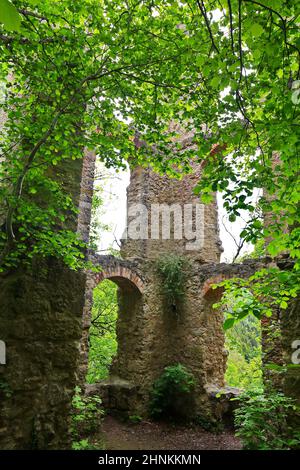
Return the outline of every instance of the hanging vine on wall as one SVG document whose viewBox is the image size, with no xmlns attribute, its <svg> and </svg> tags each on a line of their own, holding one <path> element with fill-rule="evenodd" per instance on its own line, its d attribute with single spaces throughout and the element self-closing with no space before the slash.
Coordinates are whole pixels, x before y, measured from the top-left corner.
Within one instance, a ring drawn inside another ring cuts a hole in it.
<svg viewBox="0 0 300 470">
<path fill-rule="evenodd" d="M 162 286 L 162 290 L 166 300 L 167 304 L 176 312 L 177 312 L 179 304 L 182 299 L 184 295 L 185 289 L 187 261 L 186 258 L 176 255 L 172 254 L 168 254 L 160 258 L 157 262 L 157 268 L 158 272 L 163 279 Z"/>
</svg>

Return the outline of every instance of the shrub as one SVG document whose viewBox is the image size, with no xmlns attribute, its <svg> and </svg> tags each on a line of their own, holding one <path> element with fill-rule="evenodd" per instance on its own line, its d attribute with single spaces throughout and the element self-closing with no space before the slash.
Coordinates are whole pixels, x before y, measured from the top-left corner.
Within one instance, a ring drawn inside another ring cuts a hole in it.
<svg viewBox="0 0 300 470">
<path fill-rule="evenodd" d="M 154 382 L 150 398 L 150 412 L 152 417 L 156 419 L 162 418 L 175 420 L 178 419 L 186 419 L 191 413 L 193 409 L 193 397 L 192 393 L 194 388 L 195 383 L 193 375 L 181 364 L 165 367 L 163 374 Z"/>
<path fill-rule="evenodd" d="M 300 432 L 296 430 L 291 423 L 295 418 L 295 414 L 299 413 L 299 409 L 292 398 L 287 397 L 283 394 L 277 391 L 273 391 L 263 392 L 259 389 L 246 392 L 239 396 L 240 405 L 235 411 L 235 424 L 237 428 L 236 434 L 241 438 L 245 449 L 250 450 L 275 450 L 300 448 Z"/>
<path fill-rule="evenodd" d="M 71 447 L 75 450 L 81 450 L 90 448 L 93 448 L 89 442 L 88 436 L 98 430 L 105 411 L 101 407 L 102 402 L 100 398 L 95 396 L 90 397 L 84 396 L 80 388 L 81 387 L 76 387 L 72 402 L 71 427 L 71 434 L 73 443 Z"/>
<path fill-rule="evenodd" d="M 73 441 L 72 448 L 74 450 L 99 450 L 98 447 L 90 443 L 89 439 L 81 439 L 81 440 L 74 442 Z"/>
<path fill-rule="evenodd" d="M 218 434 L 223 432 L 225 428 L 224 423 L 222 420 L 222 418 L 218 419 L 216 418 L 212 415 L 208 413 L 203 412 L 200 414 L 196 414 L 193 420 L 193 423 L 208 432 Z"/>
<path fill-rule="evenodd" d="M 129 421 L 133 424 L 137 424 L 141 423 L 143 419 L 142 416 L 138 415 L 130 415 L 128 418 Z"/>
</svg>

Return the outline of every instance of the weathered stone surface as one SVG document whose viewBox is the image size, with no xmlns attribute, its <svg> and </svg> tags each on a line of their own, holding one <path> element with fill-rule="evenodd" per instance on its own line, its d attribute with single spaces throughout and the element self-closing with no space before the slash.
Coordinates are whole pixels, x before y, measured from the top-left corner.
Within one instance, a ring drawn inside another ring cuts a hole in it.
<svg viewBox="0 0 300 470">
<path fill-rule="evenodd" d="M 91 385 L 87 384 L 85 388 L 85 392 L 87 396 L 91 396 L 96 395 L 101 397 L 104 408 L 114 414 L 122 414 L 128 417 L 133 403 L 138 403 L 139 393 L 139 386 L 113 375 L 108 380 L 104 380 Z"/>
<path fill-rule="evenodd" d="M 299 364 L 297 365 L 295 361 L 299 361 L 300 355 L 300 351 L 293 362 L 292 357 L 296 352 L 296 349 L 300 349 L 299 343 L 300 337 L 300 298 L 299 298 L 293 300 L 282 316 L 281 330 L 282 332 L 281 340 L 282 338 L 283 359 L 284 363 L 292 365 L 292 367 L 288 369 L 284 379 L 283 387 L 286 394 L 295 398 L 300 405 L 300 369 Z M 295 341 L 298 341 L 298 345 L 295 349 Z"/>
<path fill-rule="evenodd" d="M 0 367 L 0 449 L 61 448 L 68 446 L 68 424 L 71 399 L 76 381 L 76 373 L 78 362 L 78 343 L 81 336 L 81 323 L 85 278 L 83 274 L 72 272 L 52 260 L 35 262 L 32 270 L 17 270 L 13 276 L 1 276 L 0 281 L 0 335 L 6 343 L 7 351 L 7 364 Z"/>
<path fill-rule="evenodd" d="M 212 417 L 216 420 L 216 424 L 221 423 L 234 427 L 234 411 L 238 406 L 238 399 L 240 394 L 240 390 L 238 388 L 227 386 L 219 388 L 213 385 L 209 385 L 205 387 L 205 388 L 208 395 L 213 412 Z"/>
<path fill-rule="evenodd" d="M 196 381 L 195 396 L 196 407 L 207 416 L 212 412 L 208 395 L 205 388 L 209 383 L 219 387 L 224 386 L 224 376 L 227 355 L 224 349 L 223 317 L 221 313 L 213 311 L 212 305 L 216 300 L 215 293 L 211 299 L 205 297 L 207 282 L 218 275 L 225 277 L 231 275 L 227 265 L 218 265 L 221 249 L 218 229 L 216 201 L 205 208 L 204 219 L 204 246 L 202 250 L 186 250 L 186 239 L 178 240 L 170 239 L 126 240 L 123 244 L 122 253 L 124 260 L 108 257 L 89 255 L 95 266 L 101 266 L 103 271 L 98 274 L 89 273 L 84 314 L 84 330 L 81 351 L 82 364 L 81 377 L 83 378 L 87 367 L 88 339 L 92 301 L 92 290 L 103 278 L 109 278 L 118 284 L 119 313 L 117 325 L 118 351 L 111 367 L 111 375 L 135 385 L 135 392 L 125 399 L 129 413 L 148 414 L 149 393 L 153 383 L 168 365 L 182 363 L 194 374 Z M 149 169 L 135 168 L 131 174 L 131 181 L 128 190 L 128 205 L 139 202 L 150 208 L 152 203 L 178 204 L 199 204 L 199 199 L 193 195 L 193 189 L 200 175 L 199 169 L 193 174 L 186 176 L 180 181 L 157 175 Z M 174 312 L 166 303 L 162 288 L 163 280 L 157 272 L 157 260 L 166 253 L 176 253 L 188 259 L 185 293 L 178 312 Z M 128 395 L 124 386 L 114 397 L 113 409 L 121 408 L 124 412 L 124 401 L 122 394 Z M 107 403 L 107 388 L 112 389 L 111 385 L 98 384 Z M 247 266 L 244 271 L 251 272 L 252 268 Z"/>
<path fill-rule="evenodd" d="M 72 397 L 77 379 L 79 352 L 79 341 L 82 335 L 82 314 L 84 301 L 85 277 L 83 273 L 71 271 L 55 259 L 34 259 L 31 266 L 0 275 L 0 338 L 6 342 L 7 363 L 0 366 L 0 449 L 57 449 L 69 447 L 69 415 Z M 87 170 L 85 158 L 85 172 L 82 170 L 83 160 L 67 160 L 52 169 L 53 177 L 59 181 L 65 191 L 71 196 L 76 207 L 88 197 L 86 184 L 82 186 L 82 192 L 80 197 L 80 181 Z M 79 224 L 78 231 L 84 237 L 88 228 L 90 217 L 90 208 L 88 214 L 82 214 L 80 224 L 71 212 L 65 223 L 65 227 L 74 231 Z M 94 169 L 88 168 L 89 175 Z M 91 157 L 88 165 L 93 164 Z"/>
<path fill-rule="evenodd" d="M 269 259 L 256 261 L 250 260 L 241 264 L 229 265 L 219 262 L 221 247 L 218 230 L 216 199 L 204 209 L 204 246 L 199 250 L 186 250 L 186 239 L 178 240 L 126 240 L 122 250 L 123 259 L 88 253 L 94 264 L 102 267 L 102 272 L 82 274 L 70 271 L 54 260 L 35 260 L 33 266 L 0 276 L 0 339 L 5 341 L 7 349 L 7 364 L 0 366 L 0 449 L 42 448 L 57 449 L 68 446 L 68 423 L 71 399 L 76 381 L 83 383 L 87 366 L 89 330 L 94 287 L 104 279 L 112 279 L 119 287 L 119 314 L 117 328 L 118 352 L 111 368 L 111 380 L 88 388 L 86 393 L 99 393 L 110 410 L 133 414 L 145 415 L 148 411 L 149 393 L 154 382 L 166 366 L 180 362 L 194 374 L 196 380 L 194 412 L 205 419 L 219 419 L 231 413 L 229 399 L 235 392 L 227 389 L 218 397 L 218 391 L 224 391 L 224 375 L 226 364 L 222 314 L 213 310 L 212 305 L 222 296 L 222 289 L 213 290 L 210 286 L 220 280 L 234 276 L 248 277 L 258 269 L 274 262 Z M 179 181 L 155 174 L 150 168 L 134 168 L 132 172 L 128 195 L 128 205 L 140 203 L 150 208 L 152 203 L 175 204 L 195 204 L 199 202 L 192 189 L 202 174 L 199 168 Z M 65 162 L 59 172 L 63 186 L 71 195 L 80 212 L 78 221 L 71 217 L 66 226 L 77 231 L 84 240 L 88 240 L 91 211 L 93 176 L 95 155 L 86 151 L 83 163 L 78 160 Z M 178 253 L 189 260 L 184 296 L 176 312 L 166 304 L 162 288 L 162 280 L 157 271 L 156 262 L 165 253 Z M 280 346 L 275 355 L 286 364 L 291 364 L 292 343 L 300 337 L 300 313 L 299 298 L 290 305 L 280 324 L 282 335 Z M 284 386 L 287 393 L 299 398 L 300 379 L 298 370 L 291 368 L 285 379 Z M 188 135 L 182 144 L 190 146 L 191 140 Z"/>
<path fill-rule="evenodd" d="M 221 243 L 219 237 L 218 219 L 216 199 L 210 204 L 204 206 L 204 246 L 200 249 L 191 249 L 187 250 L 186 246 L 189 241 L 186 237 L 184 231 L 182 239 L 174 239 L 174 228 L 171 224 L 171 238 L 164 240 L 160 232 L 158 239 L 151 238 L 151 208 L 153 204 L 178 205 L 181 209 L 183 218 L 186 204 L 200 205 L 199 197 L 193 194 L 193 190 L 197 182 L 201 176 L 201 171 L 200 166 L 195 166 L 193 173 L 185 176 L 180 180 L 172 179 L 165 175 L 162 176 L 152 171 L 151 168 L 145 168 L 137 167 L 132 169 L 130 184 L 127 190 L 127 203 L 128 209 L 135 204 L 142 204 L 148 209 L 148 239 L 135 240 L 130 238 L 124 240 L 123 253 L 123 258 L 131 258 L 154 259 L 161 254 L 170 252 L 181 253 L 195 261 L 206 262 L 218 262 L 222 251 Z M 132 218 L 128 215 L 127 226 L 130 224 Z M 193 214 L 193 224 L 195 221 L 195 214 Z"/>
<path fill-rule="evenodd" d="M 94 176 L 96 156 L 94 151 L 85 150 L 82 167 L 81 181 L 77 181 L 78 185 L 80 182 L 80 190 L 79 211 L 77 225 L 77 231 L 85 242 L 88 242 L 89 240 L 91 217 L 91 211 L 93 194 Z"/>
</svg>

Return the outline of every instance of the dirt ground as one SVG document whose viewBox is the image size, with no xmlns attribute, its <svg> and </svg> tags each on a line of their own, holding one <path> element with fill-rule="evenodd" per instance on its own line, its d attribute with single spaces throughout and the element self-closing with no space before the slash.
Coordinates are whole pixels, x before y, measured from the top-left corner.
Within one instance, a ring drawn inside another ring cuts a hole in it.
<svg viewBox="0 0 300 470">
<path fill-rule="evenodd" d="M 107 450 L 224 450 L 228 449 L 235 450 L 241 449 L 240 441 L 236 438 L 232 432 L 228 431 L 217 434 L 210 433 L 198 427 L 191 427 L 181 426 L 163 423 L 156 423 L 147 421 L 137 424 L 122 422 L 110 416 L 106 416 L 102 425 L 102 435 L 104 442 L 104 448 Z"/>
</svg>

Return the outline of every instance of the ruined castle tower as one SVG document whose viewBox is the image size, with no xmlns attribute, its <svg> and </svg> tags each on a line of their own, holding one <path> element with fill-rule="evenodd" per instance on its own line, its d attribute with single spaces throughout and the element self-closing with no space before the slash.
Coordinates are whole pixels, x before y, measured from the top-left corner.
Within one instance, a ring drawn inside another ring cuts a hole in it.
<svg viewBox="0 0 300 470">
<path fill-rule="evenodd" d="M 155 173 L 150 167 L 146 168 L 140 166 L 131 168 L 130 184 L 127 190 L 127 224 L 122 252 L 123 257 L 132 258 L 155 259 L 163 254 L 172 253 L 188 257 L 195 262 L 203 263 L 210 262 L 219 262 L 222 249 L 219 237 L 217 205 L 215 197 L 211 204 L 204 205 L 200 203 L 199 195 L 194 194 L 194 189 L 201 177 L 201 164 L 192 164 L 193 171 L 179 179 L 173 178 Z M 175 139 L 185 150 L 194 147 L 192 132 L 184 133 L 174 123 L 169 127 L 178 132 L 180 136 Z M 138 222 L 142 222 L 141 233 L 138 232 Z"/>
<path fill-rule="evenodd" d="M 201 204 L 198 196 L 194 194 L 193 190 L 201 176 L 201 167 L 196 167 L 192 173 L 177 179 L 155 173 L 151 168 L 136 167 L 131 170 L 130 184 L 127 190 L 127 227 L 126 238 L 123 243 L 122 254 L 124 258 L 140 258 L 152 260 L 163 254 L 172 253 L 179 254 L 199 263 L 214 262 L 219 262 L 222 249 L 219 237 L 217 208 L 216 199 L 208 205 Z M 143 225 L 139 236 L 139 224 Z"/>
<path fill-rule="evenodd" d="M 256 271 L 268 265 L 268 260 L 246 260 L 240 264 L 230 264 L 220 263 L 221 244 L 219 237 L 216 197 L 210 204 L 202 206 L 193 189 L 201 177 L 201 166 L 195 166 L 192 172 L 179 180 L 155 173 L 150 167 L 131 167 L 130 183 L 127 192 L 127 224 L 121 252 L 122 259 L 106 256 L 93 256 L 91 261 L 102 266 L 102 272 L 88 278 L 88 301 L 85 308 L 84 321 L 88 332 L 92 299 L 92 290 L 102 279 L 109 278 L 118 285 L 119 312 L 117 326 L 118 351 L 111 367 L 109 380 L 90 387 L 90 393 L 100 393 L 107 408 L 113 411 L 144 416 L 148 414 L 150 393 L 153 384 L 167 366 L 182 363 L 194 376 L 196 385 L 192 413 L 207 421 L 222 417 L 226 400 L 217 400 L 219 390 L 227 397 L 236 392 L 228 387 L 224 389 L 227 353 L 224 347 L 223 314 L 212 307 L 222 296 L 222 288 L 212 288 L 221 280 L 233 277 L 249 277 Z M 183 294 L 178 302 L 170 303 L 165 288 L 166 279 L 158 266 L 167 256 L 184 260 L 181 268 L 184 274 Z M 184 136 L 183 145 L 193 145 L 190 136 Z M 290 355 L 290 342 L 286 341 L 286 354 Z M 292 376 L 294 388 L 299 387 Z"/>
<path fill-rule="evenodd" d="M 204 285 L 210 274 L 205 268 L 214 266 L 219 262 L 222 249 L 219 237 L 216 197 L 209 205 L 202 205 L 193 190 L 201 175 L 201 169 L 198 165 L 193 172 L 178 179 L 157 174 L 150 168 L 135 167 L 131 169 L 130 185 L 127 190 L 127 225 L 121 253 L 123 260 L 118 264 L 117 260 L 97 258 L 104 270 L 90 283 L 93 288 L 102 278 L 108 278 L 119 284 L 119 313 L 117 325 L 118 351 L 111 368 L 111 376 L 108 382 L 99 386 L 107 406 L 118 411 L 128 411 L 144 415 L 147 411 L 151 386 L 166 366 L 182 363 L 193 373 L 196 381 L 196 407 L 205 415 L 209 414 L 208 387 L 223 387 L 226 362 L 226 353 L 224 349 L 223 316 L 212 309 L 215 298 L 205 298 Z M 169 304 L 164 290 L 164 279 L 157 266 L 166 255 L 182 259 L 185 276 L 183 288 L 184 292 L 178 305 Z"/>
</svg>

